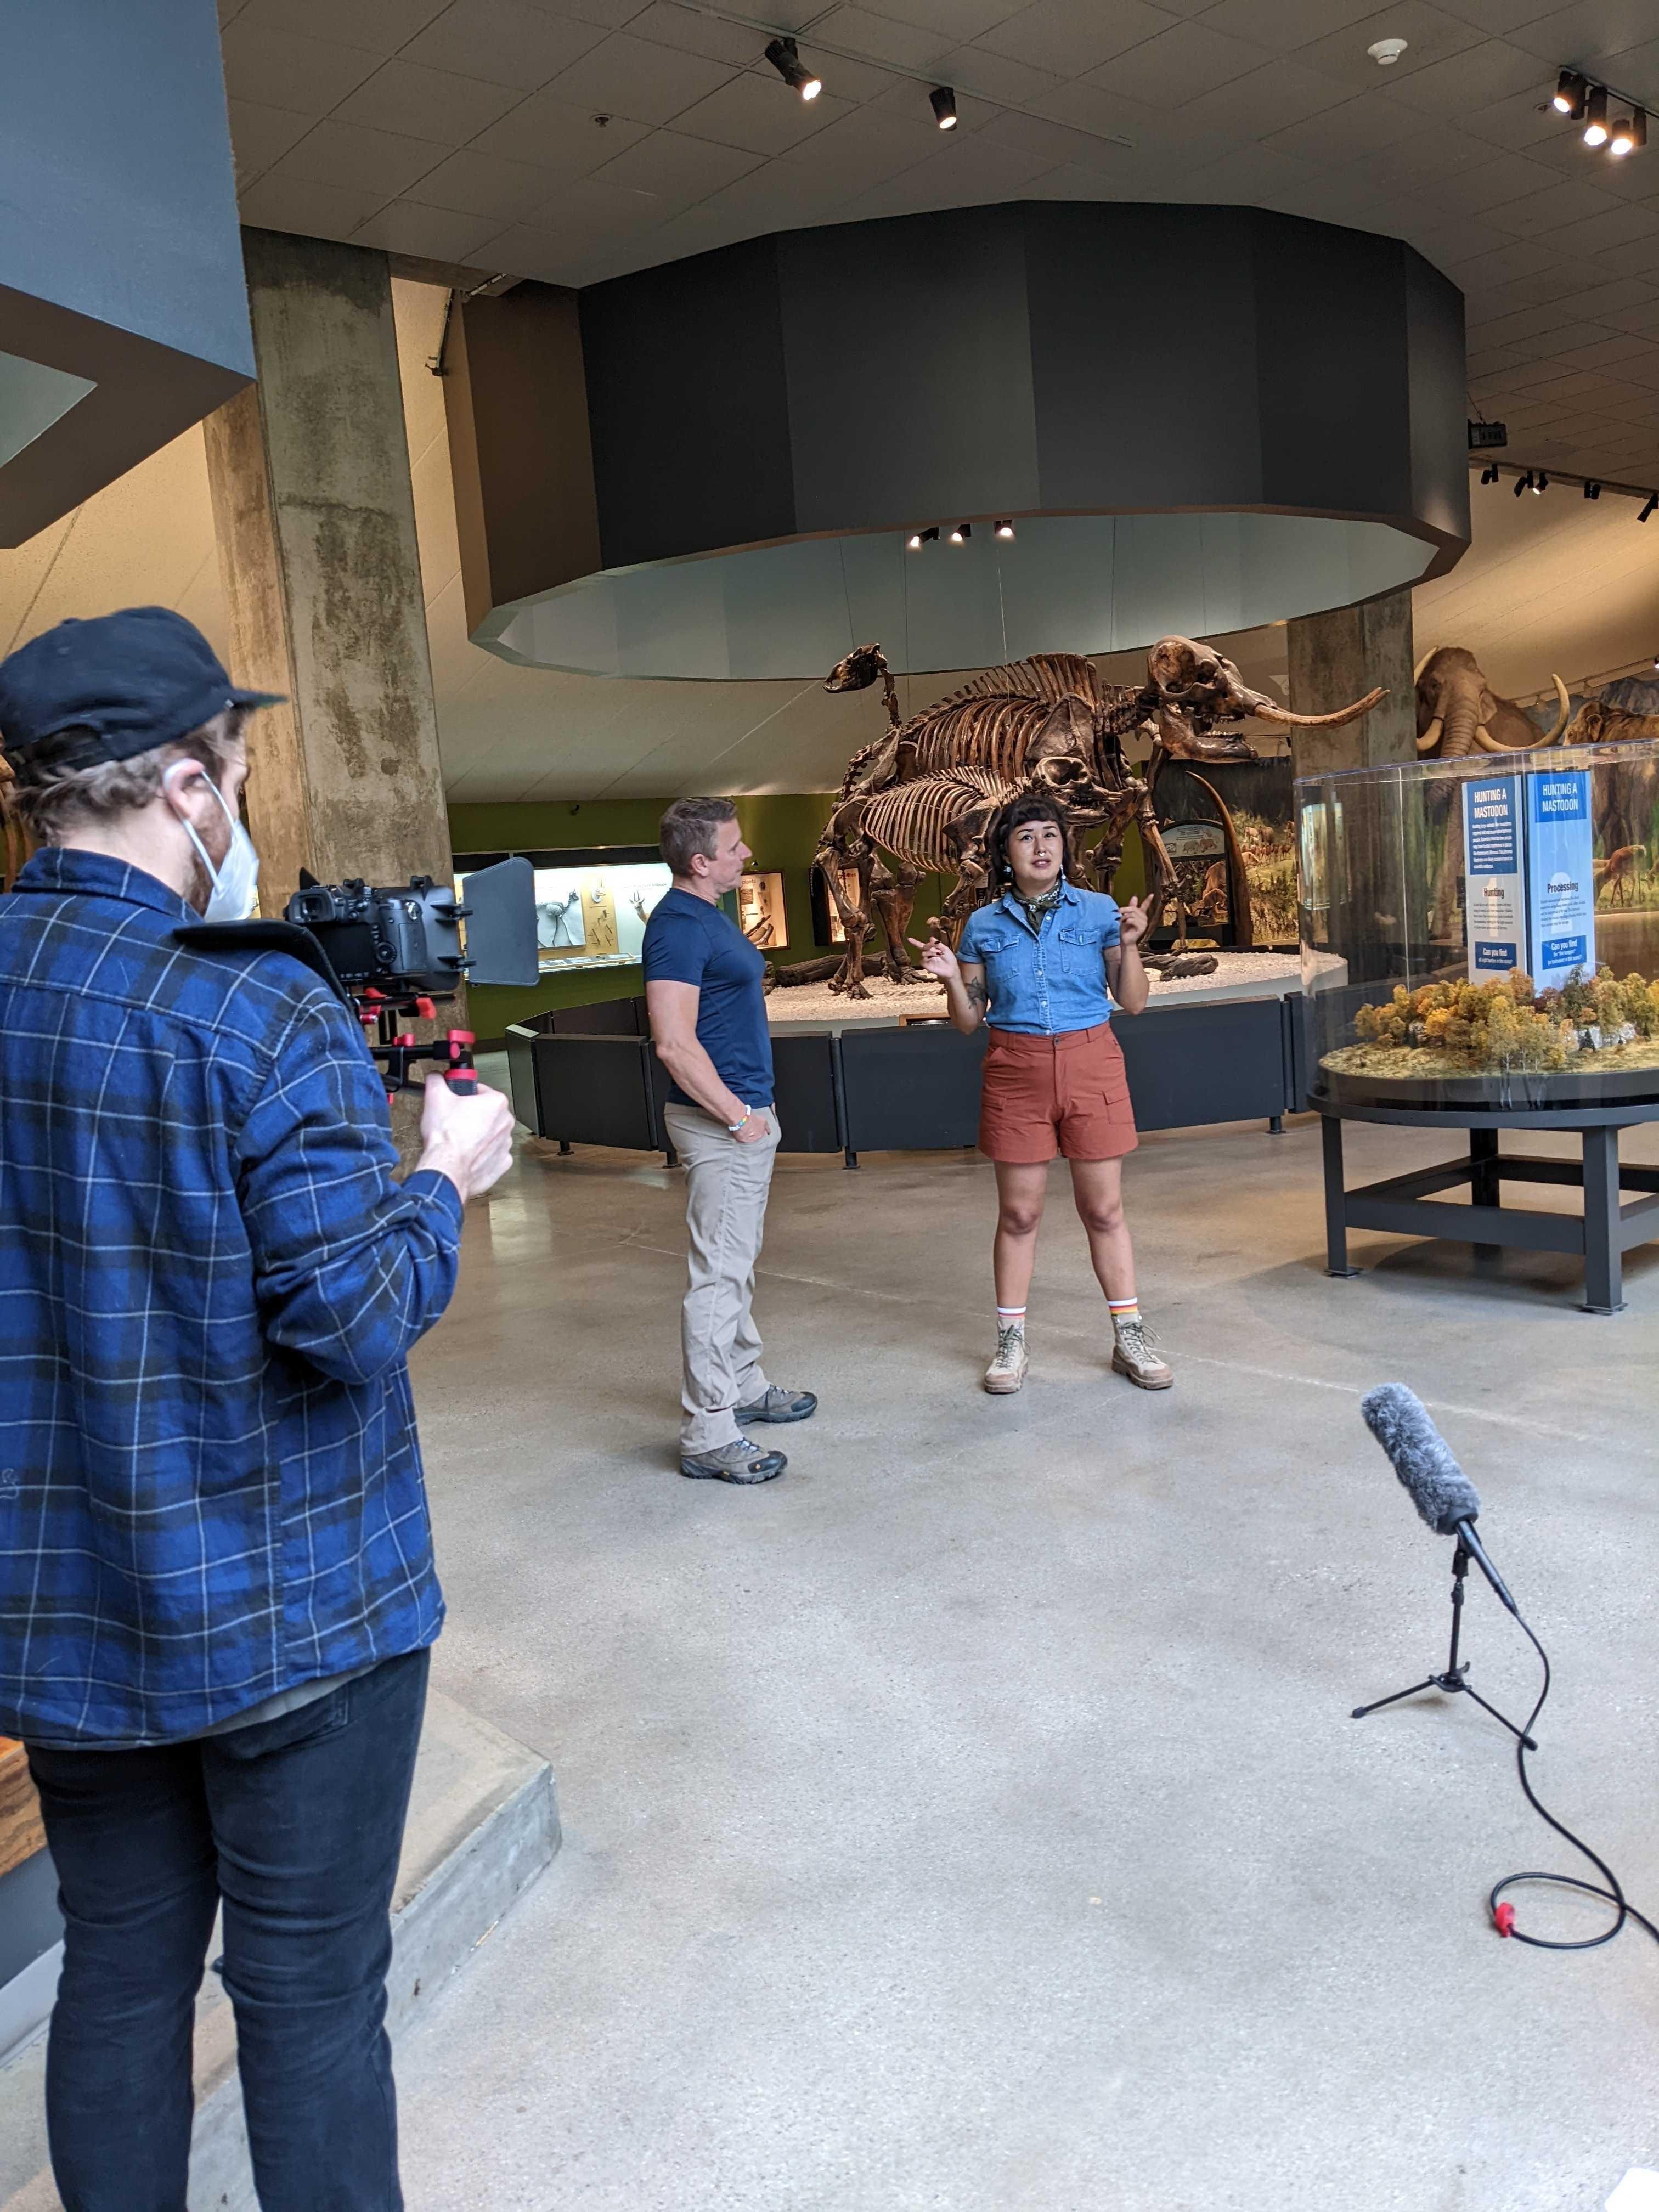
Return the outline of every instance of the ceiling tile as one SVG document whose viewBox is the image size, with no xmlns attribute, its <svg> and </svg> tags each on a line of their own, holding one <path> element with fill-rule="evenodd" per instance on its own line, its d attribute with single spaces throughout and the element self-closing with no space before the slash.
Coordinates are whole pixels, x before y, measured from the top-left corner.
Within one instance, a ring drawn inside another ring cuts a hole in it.
<svg viewBox="0 0 1659 2212">
<path fill-rule="evenodd" d="M 935 32 L 849 5 L 839 5 L 817 19 L 799 41 L 803 54 L 826 71 L 826 84 L 834 78 L 834 57 L 827 52 L 815 56 L 812 44 L 813 31 L 833 45 L 841 45 L 876 63 L 889 62 L 902 69 L 929 69 L 957 42 Z"/>
<path fill-rule="evenodd" d="M 1436 180 L 1432 197 L 1456 212 L 1481 214 L 1548 186 L 1551 173 L 1542 166 L 1519 155 L 1498 153 L 1490 159 Z"/>
<path fill-rule="evenodd" d="M 277 178 L 268 173 L 240 196 L 239 209 L 243 224 L 344 240 L 385 204 L 389 195 L 362 188 L 353 190 L 327 185 L 303 177 Z"/>
<path fill-rule="evenodd" d="M 653 0 L 635 14 L 627 27 L 630 36 L 727 64 L 733 68 L 748 68 L 763 51 L 767 38 L 766 32 L 696 13 L 669 0 Z"/>
<path fill-rule="evenodd" d="M 1224 33 L 1249 40 L 1281 52 L 1291 52 L 1352 21 L 1362 20 L 1374 13 L 1374 0 L 1221 0 L 1202 17 L 1206 26 Z"/>
<path fill-rule="evenodd" d="M 608 31 L 632 26 L 645 10 L 645 0 L 534 0 L 538 6 L 551 6 L 554 11 Z"/>
<path fill-rule="evenodd" d="M 941 58 L 940 70 L 958 90 L 968 89 L 985 98 L 1012 106 L 1022 106 L 1053 94 L 1063 83 L 1062 78 L 980 46 L 960 48 Z"/>
<path fill-rule="evenodd" d="M 284 38 L 298 35 L 353 46 L 381 57 L 392 55 L 441 12 L 447 0 L 247 0 L 237 20 L 240 27 L 255 26 Z"/>
<path fill-rule="evenodd" d="M 238 17 L 227 29 L 222 40 L 227 91 L 232 96 L 307 113 L 324 114 L 373 72 L 382 58 L 365 49 L 265 28 Z"/>
<path fill-rule="evenodd" d="M 952 41 L 969 41 L 1018 15 L 1026 3 L 1026 0 L 878 0 L 878 13 L 930 31 Z"/>
<path fill-rule="evenodd" d="M 1553 228 L 1546 234 L 1540 243 L 1563 254 L 1601 255 L 1607 250 L 1659 235 L 1659 216 L 1640 205 L 1624 205 Z"/>
<path fill-rule="evenodd" d="M 389 60 L 338 105 L 334 113 L 340 120 L 407 134 L 452 147 L 465 144 L 520 101 L 521 90 L 446 70 L 434 70 L 396 58 Z"/>
<path fill-rule="evenodd" d="M 810 104 L 799 100 L 769 69 L 765 79 L 751 72 L 738 75 L 675 117 L 675 129 L 691 136 L 765 155 L 776 155 L 803 143 L 852 111 L 849 102 L 834 98 L 827 90 Z"/>
<path fill-rule="evenodd" d="M 1516 94 L 1529 94 L 1540 100 L 1553 87 L 1553 73 L 1540 69 L 1535 57 L 1513 46 L 1492 39 L 1401 76 L 1395 88 L 1399 100 L 1443 118 L 1460 118 L 1474 108 L 1489 106 Z"/>
<path fill-rule="evenodd" d="M 660 199 L 681 204 L 703 198 L 757 166 L 754 155 L 665 130 L 653 132 L 595 173 L 592 181 L 599 185 L 651 192 Z"/>
<path fill-rule="evenodd" d="M 1267 134 L 1263 141 L 1273 150 L 1313 162 L 1348 162 L 1422 132 L 1420 114 L 1376 94 L 1346 99 L 1335 106 Z"/>
<path fill-rule="evenodd" d="M 1501 35 L 1524 24 L 1537 21 L 1540 12 L 1537 0 L 1437 0 L 1442 11 L 1489 33 Z"/>
<path fill-rule="evenodd" d="M 442 208 L 398 201 L 384 209 L 353 234 L 352 242 L 395 252 L 442 261 L 467 262 L 498 226 L 488 219 Z"/>
<path fill-rule="evenodd" d="M 587 174 L 647 134 L 650 126 L 614 114 L 601 126 L 586 108 L 568 105 L 550 90 L 534 94 L 475 138 L 473 144 L 479 150 L 537 165 L 554 173 L 573 176 Z"/>
<path fill-rule="evenodd" d="M 565 104 L 617 115 L 639 123 L 660 125 L 714 92 L 734 74 L 726 64 L 618 33 L 605 40 L 554 80 L 550 96 Z M 781 80 L 775 80 L 780 98 L 792 97 Z"/>
<path fill-rule="evenodd" d="M 1654 38 L 1654 18 L 1651 0 L 1577 0 L 1577 3 L 1540 15 L 1529 24 L 1515 27 L 1509 34 L 1513 40 L 1550 63 L 1586 68 L 1650 42 Z"/>
<path fill-rule="evenodd" d="M 981 37 L 977 43 L 1066 78 L 1091 70 L 1166 28 L 1177 20 L 1166 9 L 1148 4 L 1146 0 L 1036 0 L 1036 3 Z"/>
<path fill-rule="evenodd" d="M 453 0 L 444 12 L 402 50 L 402 58 L 435 69 L 445 70 L 531 93 L 605 40 L 604 30 L 550 13 L 526 0 Z"/>
<path fill-rule="evenodd" d="M 923 134 L 896 131 L 882 126 L 881 119 L 860 109 L 786 155 L 777 167 L 800 167 L 827 187 L 848 195 L 896 174 L 935 151 L 934 143 Z M 775 173 L 770 167 L 756 173 L 763 177 Z"/>
<path fill-rule="evenodd" d="M 443 149 L 428 141 L 347 124 L 327 117 L 314 125 L 309 133 L 266 172 L 270 179 L 297 179 L 352 190 L 362 188 L 378 194 L 375 207 L 399 195 L 442 159 Z"/>
<path fill-rule="evenodd" d="M 1659 252 L 1656 252 L 1656 240 L 1646 239 L 1605 250 L 1595 258 L 1598 270 L 1621 277 L 1633 277 L 1644 275 L 1659 266 Z"/>
<path fill-rule="evenodd" d="M 987 125 L 981 136 L 983 141 L 1005 145 L 1046 161 L 1051 167 L 1069 165 L 1087 170 L 1097 167 L 1103 151 L 1121 161 L 1126 149 L 1105 147 L 1103 143 L 1047 118 L 1006 110 Z"/>
<path fill-rule="evenodd" d="M 1503 229 L 1520 237 L 1533 238 L 1565 223 L 1603 213 L 1620 203 L 1587 183 L 1565 179 L 1492 211 L 1491 219 Z"/>
<path fill-rule="evenodd" d="M 1384 85 L 1397 91 L 1407 76 L 1482 42 L 1480 32 L 1421 0 L 1401 0 L 1401 4 L 1371 14 L 1297 49 L 1297 60 L 1361 90 Z M 1385 37 L 1403 37 L 1407 49 L 1394 64 L 1383 69 L 1369 55 L 1369 46 Z"/>
<path fill-rule="evenodd" d="M 1179 124 L 1189 129 L 1206 129 L 1226 144 L 1238 143 L 1243 137 L 1254 139 L 1343 103 L 1348 96 L 1333 78 L 1303 66 L 1298 60 L 1276 61 L 1231 85 L 1216 89 L 1184 106 L 1178 112 Z"/>
<path fill-rule="evenodd" d="M 1199 21 L 1176 24 L 1089 73 L 1090 79 L 1118 94 L 1158 108 L 1179 107 L 1206 93 L 1233 85 L 1273 60 L 1271 52 L 1262 46 L 1222 35 Z"/>
<path fill-rule="evenodd" d="M 316 118 L 234 98 L 227 102 L 238 188 L 245 188 L 313 128 Z"/>
<path fill-rule="evenodd" d="M 493 220 L 495 226 L 525 220 L 546 204 L 550 191 L 548 170 L 467 147 L 454 153 L 425 174 L 408 197 L 425 204 Z"/>
<path fill-rule="evenodd" d="M 1322 195 L 1322 183 L 1309 166 L 1255 145 L 1238 149 L 1195 173 L 1193 181 L 1199 198 L 1224 204 L 1233 204 L 1273 208 L 1318 183 Z M 1285 211 L 1301 211 L 1299 206 Z"/>
</svg>

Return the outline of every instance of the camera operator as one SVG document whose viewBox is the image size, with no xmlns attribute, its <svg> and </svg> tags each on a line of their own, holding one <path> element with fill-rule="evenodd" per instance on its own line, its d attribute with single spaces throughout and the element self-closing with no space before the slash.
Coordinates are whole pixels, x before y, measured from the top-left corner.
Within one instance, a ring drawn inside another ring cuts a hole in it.
<svg viewBox="0 0 1659 2212">
<path fill-rule="evenodd" d="M 391 1905 L 433 1643 L 443 1618 L 404 1355 L 443 1312 L 455 1286 L 463 1206 L 508 1166 L 512 1116 L 501 1096 L 426 1084 L 419 1165 L 399 1184 L 383 1088 L 350 1010 L 303 963 L 278 951 L 193 947 L 187 926 L 246 914 L 258 863 L 238 816 L 246 720 L 270 696 L 234 690 L 204 638 L 176 613 L 142 607 L 57 627 L 0 663 L 0 738 L 16 773 L 12 802 L 41 845 L 0 903 L 0 1728 L 24 1740 L 60 1885 L 66 1946 L 46 2063 L 49 2140 L 60 2194 L 80 2212 L 160 2212 L 184 2205 L 191 2130 L 192 2006 L 219 1907 L 255 2179 L 264 2212 L 331 2206 L 398 2208 L 395 2106 L 384 2017 Z"/>
</svg>

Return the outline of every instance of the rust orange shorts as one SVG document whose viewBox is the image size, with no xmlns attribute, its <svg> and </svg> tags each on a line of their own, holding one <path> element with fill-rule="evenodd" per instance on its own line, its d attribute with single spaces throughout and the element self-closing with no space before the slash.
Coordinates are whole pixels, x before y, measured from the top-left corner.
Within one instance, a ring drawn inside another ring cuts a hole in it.
<svg viewBox="0 0 1659 2212">
<path fill-rule="evenodd" d="M 979 1146 L 993 1162 L 1037 1164 L 1060 1155 L 1069 1159 L 1094 1160 L 1122 1157 L 1138 1144 L 1122 1052 L 1109 1023 L 1050 1037 L 1015 1033 L 992 1027 L 983 1071 Z"/>
</svg>

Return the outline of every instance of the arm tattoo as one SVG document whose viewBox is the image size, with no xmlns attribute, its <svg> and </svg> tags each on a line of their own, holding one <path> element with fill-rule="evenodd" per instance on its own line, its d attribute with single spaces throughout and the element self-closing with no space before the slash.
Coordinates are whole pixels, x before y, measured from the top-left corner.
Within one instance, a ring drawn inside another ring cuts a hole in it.
<svg viewBox="0 0 1659 2212">
<path fill-rule="evenodd" d="M 981 1012 L 988 1006 L 988 995 L 985 982 L 982 978 L 966 981 L 965 993 L 969 1006 Z"/>
</svg>

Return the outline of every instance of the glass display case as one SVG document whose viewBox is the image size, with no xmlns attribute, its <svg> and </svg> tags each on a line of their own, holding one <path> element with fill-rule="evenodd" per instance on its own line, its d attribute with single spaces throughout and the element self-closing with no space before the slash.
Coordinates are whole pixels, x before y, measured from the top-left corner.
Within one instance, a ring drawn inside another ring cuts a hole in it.
<svg viewBox="0 0 1659 2212">
<path fill-rule="evenodd" d="M 1346 771 L 1298 780 L 1294 790 L 1309 1103 L 1335 1111 L 1366 1108 L 1528 1109 L 1659 1101 L 1659 741 L 1647 739 Z"/>
</svg>

